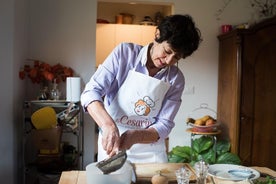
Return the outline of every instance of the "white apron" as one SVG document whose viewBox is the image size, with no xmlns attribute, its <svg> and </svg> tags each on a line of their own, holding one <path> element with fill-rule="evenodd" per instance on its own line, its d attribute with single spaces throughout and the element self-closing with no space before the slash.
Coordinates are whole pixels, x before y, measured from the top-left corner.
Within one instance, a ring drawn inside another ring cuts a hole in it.
<svg viewBox="0 0 276 184">
<path fill-rule="evenodd" d="M 133 71 L 129 71 L 128 75 L 125 81 L 120 88 L 116 96 L 109 106 L 105 108 L 117 125 L 119 130 L 121 134 L 127 130 L 132 129 L 144 129 L 148 127 L 155 122 L 155 118 L 159 112 L 165 95 L 170 87 L 169 83 L 162 81 L 144 74 Z M 167 162 L 166 148 L 164 140 L 160 140 L 156 142 L 149 144 L 135 144 L 127 151 L 128 159 L 129 160 L 134 163 L 142 163 Z M 101 143 L 102 136 L 100 132 L 98 140 L 98 161 L 102 160 L 107 158 L 107 154 L 103 149 Z"/>
</svg>

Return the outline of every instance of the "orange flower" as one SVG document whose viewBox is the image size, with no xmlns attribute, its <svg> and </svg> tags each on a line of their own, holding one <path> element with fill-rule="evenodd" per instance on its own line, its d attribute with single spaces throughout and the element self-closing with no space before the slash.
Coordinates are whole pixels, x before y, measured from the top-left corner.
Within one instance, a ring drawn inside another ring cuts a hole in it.
<svg viewBox="0 0 276 184">
<path fill-rule="evenodd" d="M 22 68 L 19 72 L 19 78 L 23 80 L 27 76 L 33 83 L 37 83 L 49 81 L 54 82 L 58 83 L 62 81 L 65 82 L 65 81 L 67 77 L 72 77 L 74 73 L 72 69 L 69 67 L 62 66 L 61 64 L 57 64 L 52 66 L 44 62 L 38 60 L 33 60 L 34 62 L 33 67 L 29 66 L 31 65 L 24 65 L 23 70 Z"/>
</svg>

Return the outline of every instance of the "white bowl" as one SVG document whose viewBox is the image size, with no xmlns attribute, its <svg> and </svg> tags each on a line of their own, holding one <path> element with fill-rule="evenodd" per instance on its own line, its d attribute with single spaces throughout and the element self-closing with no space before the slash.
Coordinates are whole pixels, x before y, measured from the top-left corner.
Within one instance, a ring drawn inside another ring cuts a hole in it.
<svg viewBox="0 0 276 184">
<path fill-rule="evenodd" d="M 130 184 L 132 179 L 132 171 L 133 169 L 131 164 L 127 161 L 126 161 L 124 165 L 118 170 L 109 174 L 103 174 L 103 172 L 99 169 L 96 166 L 97 162 L 92 163 L 86 166 L 86 174 L 87 184 Z"/>
</svg>

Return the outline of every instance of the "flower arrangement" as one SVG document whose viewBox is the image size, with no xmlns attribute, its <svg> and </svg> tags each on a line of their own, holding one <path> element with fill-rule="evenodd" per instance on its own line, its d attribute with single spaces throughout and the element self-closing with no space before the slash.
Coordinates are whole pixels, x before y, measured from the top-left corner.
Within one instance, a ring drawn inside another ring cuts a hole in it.
<svg viewBox="0 0 276 184">
<path fill-rule="evenodd" d="M 42 61 L 36 60 L 32 60 L 33 62 L 33 66 L 31 67 L 30 65 L 26 64 L 24 66 L 19 72 L 19 78 L 23 80 L 23 79 L 28 78 L 34 83 L 44 83 L 48 81 L 58 83 L 63 81 L 64 83 L 67 77 L 72 77 L 74 73 L 72 69 L 69 67 L 62 66 L 60 63 L 59 65 L 59 63 L 52 66 Z"/>
<path fill-rule="evenodd" d="M 264 1 L 258 0 L 251 0 L 251 5 L 254 9 L 255 7 L 257 11 L 261 17 L 271 17 L 276 14 L 276 1 L 274 0 L 268 0 Z"/>
<path fill-rule="evenodd" d="M 276 1 L 274 0 L 248 0 L 250 4 L 251 7 L 255 9 L 256 12 L 260 18 L 265 17 L 271 17 L 275 15 L 276 13 Z M 224 3 L 222 7 L 218 10 L 217 11 L 215 15 L 217 18 L 217 20 L 220 20 L 220 16 L 229 5 L 232 1 L 233 0 L 224 0 Z"/>
</svg>

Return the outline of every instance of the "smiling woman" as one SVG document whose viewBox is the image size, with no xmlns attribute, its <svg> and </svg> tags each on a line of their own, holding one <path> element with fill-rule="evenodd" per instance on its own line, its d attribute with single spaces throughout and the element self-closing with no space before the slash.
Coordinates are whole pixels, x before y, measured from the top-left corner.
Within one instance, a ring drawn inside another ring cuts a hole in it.
<svg viewBox="0 0 276 184">
<path fill-rule="evenodd" d="M 174 118 L 179 109 L 181 102 L 181 97 L 184 87 L 185 82 L 183 74 L 175 64 L 181 57 L 184 58 L 191 55 L 198 47 L 201 41 L 201 34 L 190 15 L 182 15 L 178 14 L 165 17 L 157 27 L 154 35 L 152 35 L 152 41 L 145 46 L 135 43 L 124 42 L 117 45 L 100 66 L 86 85 L 81 97 L 82 105 L 95 121 L 101 130 L 98 140 L 98 162 L 114 154 L 119 150 L 127 150 L 128 158 L 131 162 L 167 162 L 167 154 L 165 145 L 165 141 L 174 126 Z M 136 122 L 133 124 L 121 124 L 122 117 L 128 117 L 128 122 Z"/>
</svg>

